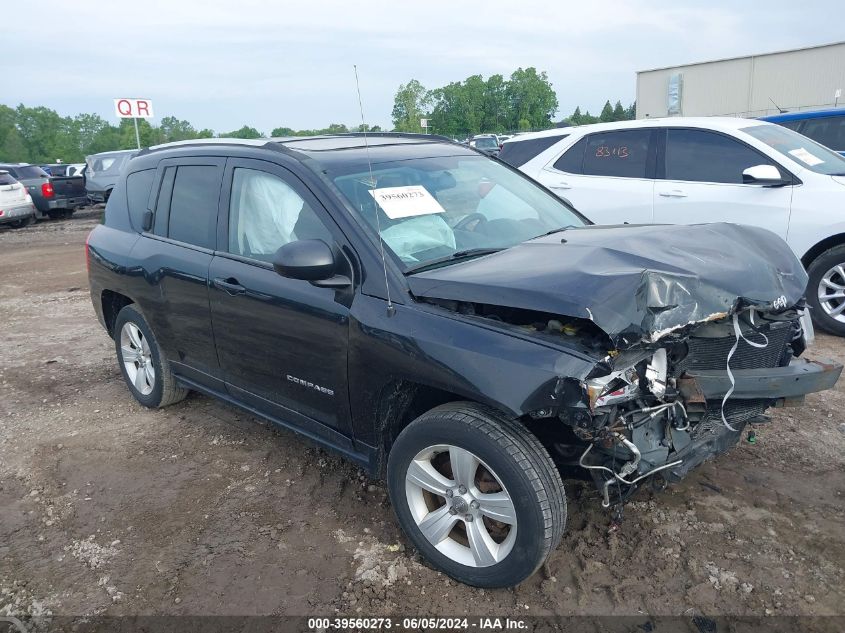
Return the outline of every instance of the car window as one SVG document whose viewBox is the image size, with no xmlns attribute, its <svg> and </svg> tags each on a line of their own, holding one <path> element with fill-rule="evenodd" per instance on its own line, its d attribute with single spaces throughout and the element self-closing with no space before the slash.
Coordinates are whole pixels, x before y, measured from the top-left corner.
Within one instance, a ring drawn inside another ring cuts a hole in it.
<svg viewBox="0 0 845 633">
<path fill-rule="evenodd" d="M 587 142 L 587 137 L 582 138 L 567 150 L 554 164 L 554 168 L 567 173 L 576 174 L 583 174 L 583 169 L 584 155 Z"/>
<path fill-rule="evenodd" d="M 814 172 L 827 175 L 845 176 L 845 158 L 824 146 L 803 135 L 777 125 L 763 124 L 742 128 L 740 131 L 745 133 L 767 145 L 774 150 L 807 169 Z"/>
<path fill-rule="evenodd" d="M 636 130 L 612 131 L 588 135 L 584 153 L 582 173 L 586 175 L 593 175 L 614 177 L 645 178 L 647 169 L 650 133 L 650 129 Z"/>
<path fill-rule="evenodd" d="M 547 149 L 567 136 L 568 135 L 557 135 L 509 142 L 504 144 L 498 158 L 502 161 L 514 167 L 519 167 L 531 160 Z"/>
<path fill-rule="evenodd" d="M 31 165 L 24 166 L 19 166 L 14 169 L 17 179 L 30 179 L 47 177 L 48 175 L 44 170 L 37 166 Z"/>
<path fill-rule="evenodd" d="M 322 239 L 328 243 L 332 241 L 331 235 L 311 207 L 291 186 L 278 176 L 263 171 L 237 167 L 234 171 L 229 208 L 229 226 L 228 249 L 230 253 L 269 262 L 277 250 L 287 243 L 302 239 Z"/>
<path fill-rule="evenodd" d="M 330 179 L 343 195 L 356 219 L 380 236 L 385 246 L 409 269 L 467 249 L 509 248 L 521 242 L 560 228 L 585 225 L 586 221 L 564 202 L 532 181 L 500 163 L 480 156 L 461 155 L 386 161 L 370 166 L 365 160 L 349 161 L 338 167 L 325 170 L 320 174 Z"/>
<path fill-rule="evenodd" d="M 804 135 L 827 147 L 836 151 L 845 151 L 845 116 L 832 116 L 805 120 L 804 126 L 800 132 Z"/>
<path fill-rule="evenodd" d="M 167 236 L 170 207 L 174 180 L 175 179 L 176 167 L 171 166 L 165 168 L 162 180 L 159 188 L 154 217 L 154 225 L 153 232 L 158 235 Z"/>
<path fill-rule="evenodd" d="M 218 176 L 219 171 L 216 166 L 206 166 L 180 165 L 176 169 L 169 209 L 168 238 L 207 248 L 214 249 L 216 242 L 216 222 L 220 184 Z"/>
<path fill-rule="evenodd" d="M 669 129 L 666 143 L 665 162 L 665 178 L 671 180 L 719 183 L 743 184 L 743 170 L 757 165 L 774 164 L 760 153 L 741 142 L 727 136 L 706 130 L 684 129 Z"/>
<path fill-rule="evenodd" d="M 776 121 L 777 124 L 792 130 L 798 131 L 804 121 L 802 120 L 790 120 L 788 121 Z"/>
<path fill-rule="evenodd" d="M 151 188 L 155 177 L 156 169 L 149 169 L 132 173 L 128 175 L 126 183 L 127 206 L 129 212 L 130 222 L 134 229 L 140 231 L 143 227 L 143 216 L 147 209 Z"/>
<path fill-rule="evenodd" d="M 475 144 L 476 148 L 483 149 L 493 149 L 498 147 L 496 140 L 490 137 L 482 137 L 475 140 Z"/>
<path fill-rule="evenodd" d="M 11 185 L 15 184 L 16 180 L 6 171 L 0 171 L 0 186 Z"/>
</svg>

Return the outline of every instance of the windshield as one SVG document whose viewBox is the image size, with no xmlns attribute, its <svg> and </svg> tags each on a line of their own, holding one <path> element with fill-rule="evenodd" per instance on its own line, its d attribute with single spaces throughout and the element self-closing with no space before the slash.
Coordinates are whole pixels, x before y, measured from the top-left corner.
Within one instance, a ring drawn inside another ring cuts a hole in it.
<svg viewBox="0 0 845 633">
<path fill-rule="evenodd" d="M 408 270 L 462 252 L 477 249 L 504 249 L 554 230 L 587 224 L 583 218 L 558 198 L 498 162 L 479 156 L 458 155 L 393 161 L 374 164 L 371 172 L 376 185 L 373 191 L 367 164 L 358 162 L 326 172 L 365 225 L 375 232 L 379 230 L 385 245 Z"/>
<path fill-rule="evenodd" d="M 498 145 L 495 139 L 491 137 L 482 137 L 475 140 L 475 144 L 478 149 L 491 149 L 498 148 Z"/>
<path fill-rule="evenodd" d="M 828 175 L 845 175 L 845 158 L 810 139 L 794 131 L 774 124 L 745 127 L 740 130 L 762 142 L 806 168 L 817 173 Z"/>
</svg>

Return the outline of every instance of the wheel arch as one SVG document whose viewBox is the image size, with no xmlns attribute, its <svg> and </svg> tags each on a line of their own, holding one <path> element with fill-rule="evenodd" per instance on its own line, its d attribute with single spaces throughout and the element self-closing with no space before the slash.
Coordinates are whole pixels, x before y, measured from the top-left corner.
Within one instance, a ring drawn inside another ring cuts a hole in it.
<svg viewBox="0 0 845 633">
<path fill-rule="evenodd" d="M 412 422 L 421 415 L 441 405 L 456 402 L 461 402 L 489 409 L 508 419 L 520 421 L 527 430 L 536 436 L 520 416 L 500 404 L 486 401 L 453 391 L 405 379 L 396 379 L 385 385 L 381 392 L 376 410 L 376 419 L 378 423 L 379 457 L 376 471 L 383 477 L 386 472 L 387 456 L 398 435 Z"/>
<path fill-rule="evenodd" d="M 801 257 L 801 262 L 807 270 L 814 260 L 826 251 L 837 246 L 845 245 L 845 233 L 838 233 L 822 240 L 813 246 Z"/>
<path fill-rule="evenodd" d="M 121 293 L 107 289 L 103 289 L 100 298 L 104 323 L 109 334 L 113 339 L 114 335 L 114 326 L 118 315 L 125 306 L 135 303 L 131 298 Z"/>
</svg>

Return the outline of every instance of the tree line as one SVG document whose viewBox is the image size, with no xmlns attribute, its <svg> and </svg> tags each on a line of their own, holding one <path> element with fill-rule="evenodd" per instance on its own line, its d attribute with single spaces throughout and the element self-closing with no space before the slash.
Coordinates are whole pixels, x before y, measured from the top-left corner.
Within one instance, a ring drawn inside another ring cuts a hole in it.
<svg viewBox="0 0 845 633">
<path fill-rule="evenodd" d="M 480 133 L 498 133 L 545 129 L 556 126 L 634 119 L 635 104 L 625 107 L 618 100 L 613 107 L 608 99 L 598 117 L 576 107 L 573 114 L 556 123 L 553 118 L 558 109 L 558 100 L 546 73 L 532 68 L 519 68 L 506 79 L 501 75 L 493 75 L 485 79 L 479 74 L 429 91 L 415 78 L 400 86 L 396 93 L 392 113 L 394 132 L 424 132 L 419 119 L 429 118 L 428 132 L 458 138 Z M 85 113 L 74 116 L 63 116 L 45 106 L 27 107 L 22 104 L 14 108 L 0 104 L 0 162 L 52 163 L 60 160 L 67 163 L 83 161 L 85 156 L 100 152 L 137 147 L 133 121 L 125 118 L 115 125 L 96 114 Z M 166 115 L 156 126 L 143 119 L 138 120 L 140 141 L 143 147 L 181 140 L 215 137 L 254 138 L 289 136 L 304 136 L 366 131 L 380 132 L 380 126 L 330 124 L 327 128 L 299 130 L 282 126 L 274 128 L 268 135 L 248 125 L 230 132 L 215 133 L 212 129 L 197 129 L 189 121 Z"/>
<path fill-rule="evenodd" d="M 428 89 L 415 79 L 400 85 L 395 95 L 392 113 L 392 122 L 396 131 L 409 132 L 428 132 L 455 138 L 462 138 L 481 133 L 501 133 L 548 129 L 555 126 L 580 125 L 591 123 L 628 120 L 635 118 L 635 103 L 624 108 L 619 100 L 614 107 L 608 99 L 597 117 L 577 107 L 571 115 L 555 123 L 554 118 L 558 110 L 558 99 L 545 71 L 538 72 L 536 68 L 517 68 L 506 80 L 502 74 L 495 74 L 485 79 L 480 75 L 473 75 L 462 81 L 450 83 L 440 88 Z M 422 128 L 421 119 L 428 119 L 428 128 Z"/>
</svg>

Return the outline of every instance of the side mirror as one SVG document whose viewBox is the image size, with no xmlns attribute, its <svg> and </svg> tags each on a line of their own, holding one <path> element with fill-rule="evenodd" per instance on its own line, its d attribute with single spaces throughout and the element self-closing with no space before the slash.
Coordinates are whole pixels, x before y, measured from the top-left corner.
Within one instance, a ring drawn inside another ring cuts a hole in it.
<svg viewBox="0 0 845 633">
<path fill-rule="evenodd" d="M 747 168 L 742 172 L 743 180 L 743 184 L 753 184 L 772 187 L 784 185 L 788 183 L 782 178 L 779 170 L 773 165 L 762 164 Z"/>
<path fill-rule="evenodd" d="M 333 251 L 324 241 L 317 239 L 291 241 L 278 249 L 273 258 L 272 262 L 274 270 L 280 275 L 284 277 L 314 282 L 331 279 L 335 276 L 336 264 Z"/>
</svg>

